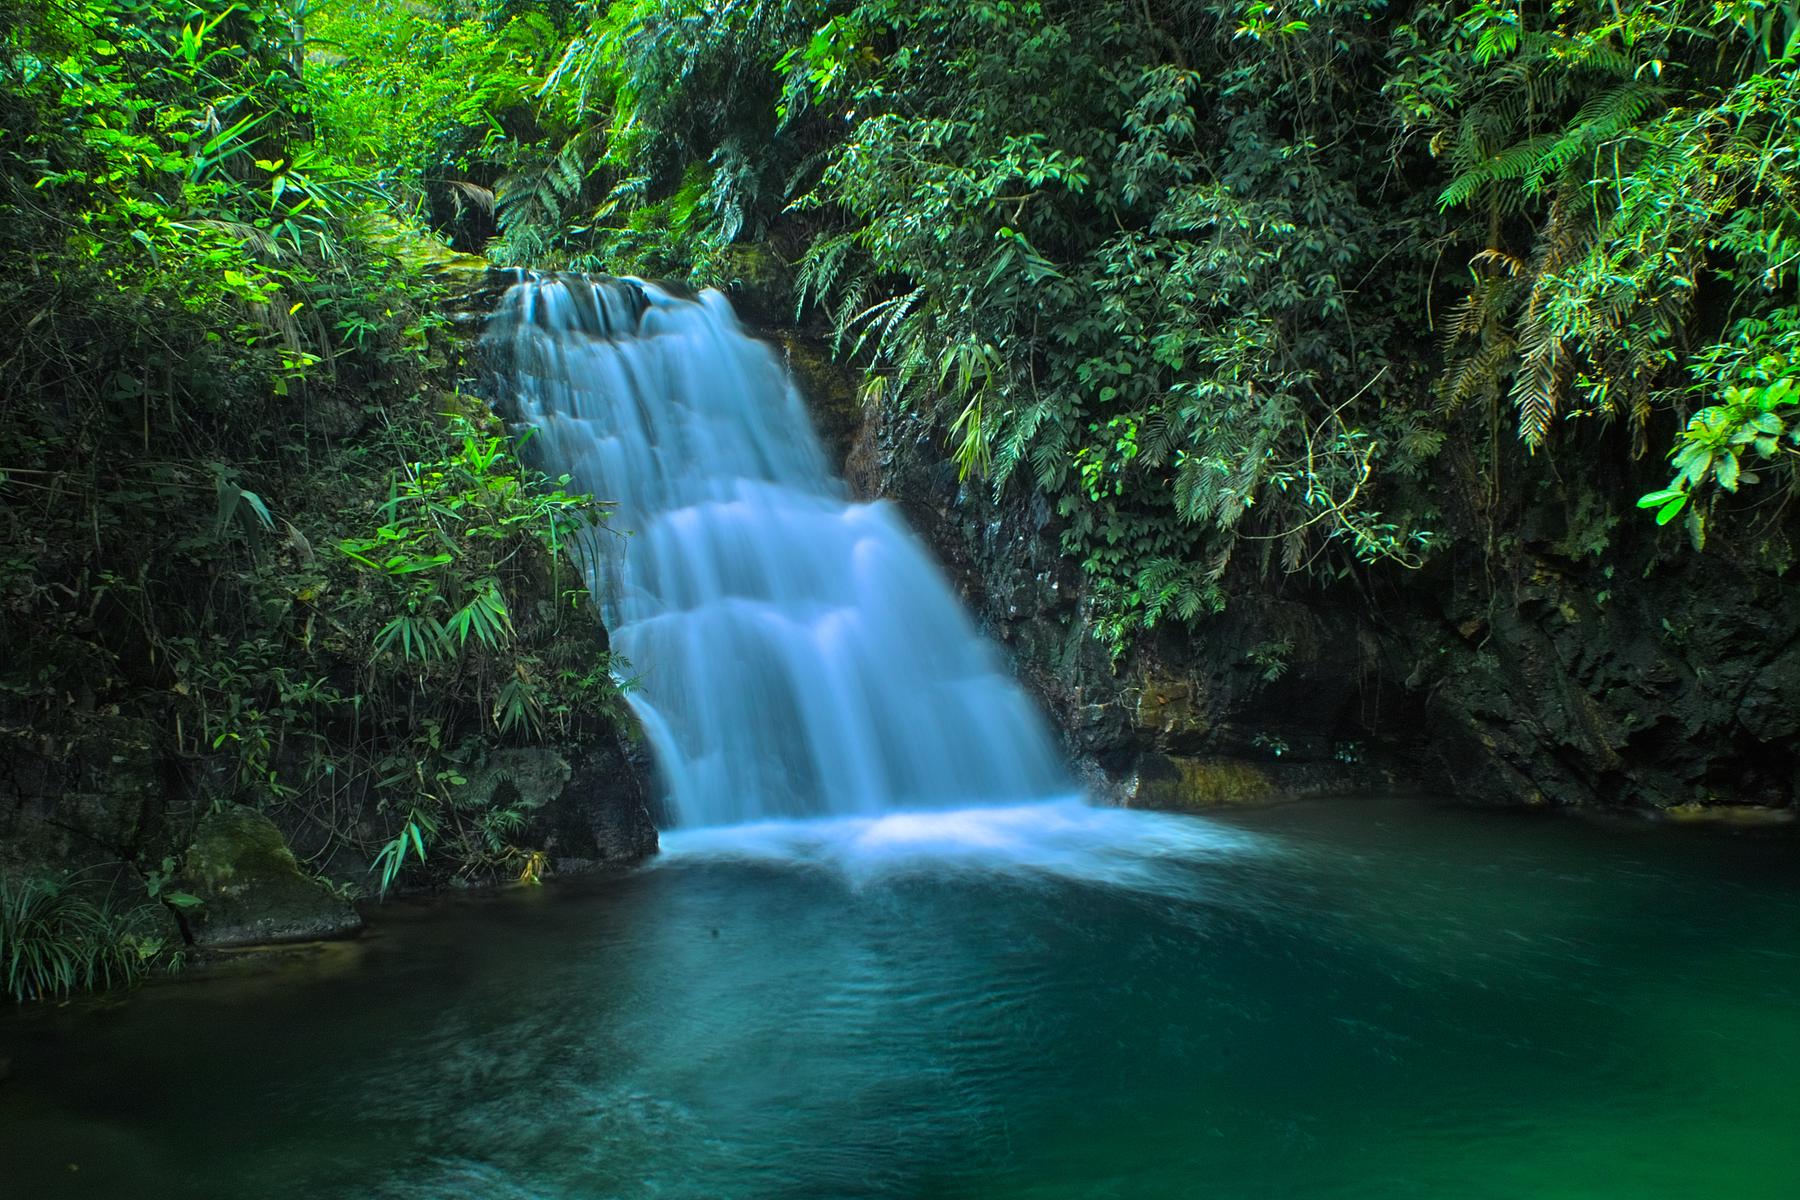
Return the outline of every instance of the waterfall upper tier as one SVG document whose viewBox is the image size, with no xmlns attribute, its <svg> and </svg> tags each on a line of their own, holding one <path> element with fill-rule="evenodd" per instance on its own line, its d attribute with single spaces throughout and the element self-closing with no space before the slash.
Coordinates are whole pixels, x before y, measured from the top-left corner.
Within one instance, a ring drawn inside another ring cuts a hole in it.
<svg viewBox="0 0 1800 1200">
<path fill-rule="evenodd" d="M 609 523 L 584 542 L 587 578 L 633 686 L 626 693 L 647 731 L 680 825 L 703 826 L 788 817 L 1024 802 L 1072 790 L 1042 719 L 973 627 L 924 547 L 887 503 L 855 503 L 829 470 L 799 394 L 770 346 L 745 335 L 724 296 L 710 290 L 690 299 L 639 281 L 567 276 L 527 277 L 508 291 L 490 327 L 505 387 L 547 470 L 615 505 Z"/>
</svg>

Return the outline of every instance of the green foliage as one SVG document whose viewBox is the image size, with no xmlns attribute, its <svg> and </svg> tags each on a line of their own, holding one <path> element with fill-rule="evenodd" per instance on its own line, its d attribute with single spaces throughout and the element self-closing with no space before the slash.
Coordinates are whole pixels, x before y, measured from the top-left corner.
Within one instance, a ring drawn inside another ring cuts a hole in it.
<svg viewBox="0 0 1800 1200">
<path fill-rule="evenodd" d="M 409 853 L 414 854 L 420 864 L 426 863 L 426 837 L 435 835 L 437 831 L 436 823 L 429 812 L 413 809 L 393 839 L 381 848 L 371 869 L 380 874 L 379 889 L 384 895 L 402 871 Z"/>
<path fill-rule="evenodd" d="M 1278 759 L 1290 751 L 1291 747 L 1286 740 L 1277 735 L 1265 733 L 1258 733 L 1252 739 L 1251 743 L 1253 747 L 1263 750 L 1273 757 Z"/>
<path fill-rule="evenodd" d="M 1117 649 L 1165 615 L 1187 620 L 1224 603 L 1225 575 L 1241 542 L 1290 568 L 1336 577 L 1361 560 L 1417 561 L 1429 535 L 1371 508 L 1378 457 L 1404 469 L 1413 448 L 1388 412 L 1416 373 L 1385 358 L 1405 303 L 1367 274 L 1375 246 L 1416 236 L 1430 217 L 1379 199 L 1380 147 L 1352 107 L 1357 64 L 1376 51 L 1355 5 L 1319 9 L 1334 25 L 1320 37 L 1293 23 L 1249 31 L 1237 9 L 1183 4 L 1161 21 L 1134 6 L 868 4 L 788 61 L 787 110 L 851 111 L 855 119 L 794 205 L 803 212 L 846 213 L 849 229 L 816 239 L 798 268 L 799 301 L 830 306 L 842 346 L 866 360 L 885 403 L 920 403 L 941 414 L 961 469 L 1005 486 L 1019 473 L 1056 498 L 1065 547 L 1093 576 L 1097 630 Z M 1288 117 L 1295 107 L 1334 127 L 1328 139 Z M 1177 52 L 1173 28 L 1195 31 Z"/>
<path fill-rule="evenodd" d="M 1768 318 L 1739 320 L 1730 341 L 1712 344 L 1694 355 L 1689 368 L 1697 381 L 1691 390 L 1710 397 L 1722 386 L 1722 403 L 1710 404 L 1697 410 L 1678 435 L 1670 455 L 1675 474 L 1666 487 L 1640 497 L 1638 507 L 1655 509 L 1657 522 L 1665 525 L 1686 510 L 1690 533 L 1697 544 L 1705 543 L 1705 516 L 1689 502 L 1712 484 L 1728 494 L 1761 481 L 1760 470 L 1779 471 L 1784 491 L 1793 487 L 1800 442 L 1800 309 L 1790 307 L 1774 311 Z"/>
<path fill-rule="evenodd" d="M 171 955 L 162 937 L 149 932 L 139 913 L 119 910 L 104 900 L 91 900 L 80 885 L 41 879 L 14 879 L 0 873 L 0 989 L 16 1002 L 61 998 L 74 992 L 112 988 L 134 984 L 164 959 L 177 965 L 180 957 Z"/>
<path fill-rule="evenodd" d="M 593 0 L 573 6 L 560 52 L 534 93 L 529 118 L 503 117 L 532 131 L 496 159 L 504 164 L 499 190 L 503 233 L 486 251 L 496 262 L 581 267 L 682 278 L 698 283 L 724 282 L 729 270 L 721 252 L 736 238 L 763 232 L 782 206 L 777 160 L 767 152 L 768 120 L 779 95 L 774 59 L 787 36 L 800 36 L 815 5 L 741 0 Z"/>
<path fill-rule="evenodd" d="M 505 15 L 488 6 L 449 0 L 327 0 L 313 4 L 308 21 L 308 83 L 313 111 L 335 154 L 360 168 L 403 208 L 434 204 L 453 218 L 472 208 L 491 214 L 495 166 L 513 154 L 516 142 L 535 133 L 527 101 L 538 85 L 543 56 L 555 46 L 556 28 L 547 16 L 529 10 Z"/>
<path fill-rule="evenodd" d="M 566 477 L 553 486 L 514 463 L 503 435 L 478 436 L 473 426 L 460 417 L 451 420 L 451 437 L 461 436 L 457 454 L 439 462 L 411 462 L 391 479 L 388 500 L 376 511 L 380 523 L 370 535 L 341 540 L 339 551 L 386 583 L 380 605 L 393 615 L 375 636 L 374 650 L 414 662 L 453 661 L 472 648 L 495 653 L 510 646 L 516 636 L 501 576 L 517 589 L 524 545 L 533 542 L 548 554 L 554 569 L 561 546 L 588 526 L 592 513 L 588 499 L 563 493 Z"/>
<path fill-rule="evenodd" d="M 1263 680 L 1269 683 L 1277 682 L 1286 672 L 1293 647 L 1292 640 L 1283 638 L 1262 642 L 1250 648 L 1246 654 L 1247 660 L 1258 669 Z"/>
<path fill-rule="evenodd" d="M 1709 273 L 1728 283 L 1739 321 L 1780 309 L 1795 280 L 1795 188 L 1797 32 L 1794 13 L 1762 2 L 1571 4 L 1541 16 L 1482 2 L 1460 13 L 1425 6 L 1401 33 L 1404 56 L 1389 88 L 1405 110 L 1408 134 L 1423 133 L 1457 172 L 1439 196 L 1445 208 L 1472 208 L 1486 222 L 1486 245 L 1472 260 L 1476 278 L 1467 303 L 1449 324 L 1452 354 L 1461 357 L 1446 395 L 1454 404 L 1510 376 L 1521 438 L 1532 450 L 1546 444 L 1558 419 L 1626 416 L 1641 454 L 1653 413 L 1682 407 L 1679 369 L 1719 360 L 1721 330 L 1699 307 Z M 1718 397 L 1730 381 L 1703 373 L 1700 390 Z"/>
<path fill-rule="evenodd" d="M 0 666 L 0 738 L 7 754 L 66 755 L 114 718 L 151 723 L 160 769 L 199 782 L 211 800 L 256 803 L 276 814 L 315 862 L 346 845 L 371 857 L 418 813 L 450 806 L 451 779 L 502 741 L 592 734 L 615 698 L 605 657 L 596 647 L 566 542 L 589 524 L 589 505 L 524 469 L 492 416 L 458 396 L 434 272 L 453 256 L 405 220 L 442 202 L 460 164 L 491 172 L 518 135 L 492 123 L 537 85 L 531 39 L 548 36 L 544 19 L 468 16 L 439 29 L 418 6 L 337 3 L 305 12 L 263 0 L 0 0 L 0 249 L 9 268 L 0 274 L 0 374 L 9 403 L 0 408 L 0 642 L 21 649 Z M 443 871 L 518 867 L 489 843 L 517 824 L 471 816 L 480 836 L 442 820 Z"/>
<path fill-rule="evenodd" d="M 591 224 L 577 217 L 538 241 L 574 260 L 718 279 L 723 242 L 773 229 L 794 251 L 797 312 L 825 312 L 841 353 L 865 366 L 867 402 L 920 407 L 939 422 L 963 476 L 1038 488 L 1053 497 L 1065 548 L 1090 573 L 1095 626 L 1118 652 L 1146 625 L 1216 610 L 1240 575 L 1302 572 L 1322 581 L 1427 561 L 1439 513 L 1472 505 L 1490 526 L 1508 502 L 1500 490 L 1445 494 L 1430 464 L 1451 446 L 1490 484 L 1507 464 L 1496 412 L 1509 402 L 1525 450 L 1549 448 L 1563 425 L 1587 419 L 1581 453 L 1645 454 L 1656 424 L 1675 436 L 1681 497 L 1700 484 L 1726 494 L 1788 453 L 1757 442 L 1766 421 L 1740 366 L 1782 357 L 1778 332 L 1794 302 L 1796 20 L 1792 9 L 1752 0 L 1582 0 L 1541 10 L 1494 4 L 1111 2 L 1077 5 L 1051 0 L 768 2 L 633 1 L 583 7 L 540 97 L 548 112 L 605 115 L 607 136 L 591 146 Z M 1618 419 L 1628 435 L 1617 449 L 1597 431 Z M 1442 267 L 1464 260 L 1470 271 L 1460 287 Z"/>
<path fill-rule="evenodd" d="M 554 155 L 522 165 L 501 179 L 497 196 L 498 225 L 503 236 L 517 243 L 537 236 L 539 231 L 557 229 L 563 225 L 565 212 L 580 197 L 589 166 L 583 153 L 584 139 L 572 138 Z"/>
<path fill-rule="evenodd" d="M 305 502 L 281 561 L 258 562 L 242 582 L 262 594 L 267 624 L 243 639 L 193 638 L 170 643 L 177 691 L 192 704 L 193 753 L 227 753 L 236 759 L 231 800 L 284 804 L 323 831 L 380 856 L 381 891 L 430 845 L 443 849 L 431 868 L 471 875 L 516 870 L 515 855 L 492 845 L 495 828 L 518 833 L 523 824 L 459 814 L 456 788 L 490 748 L 500 743 L 580 738 L 619 714 L 610 661 L 594 644 L 594 625 L 571 553 L 579 538 L 594 536 L 595 506 L 519 464 L 513 447 L 486 416 L 454 414 L 386 446 L 376 438 L 340 468 L 308 477 L 321 492 L 353 485 L 350 497 L 319 496 Z M 423 450 L 420 438 L 441 448 L 436 458 L 413 458 L 380 475 L 360 460 Z M 379 847 L 360 832 L 371 822 L 391 832 Z"/>
</svg>

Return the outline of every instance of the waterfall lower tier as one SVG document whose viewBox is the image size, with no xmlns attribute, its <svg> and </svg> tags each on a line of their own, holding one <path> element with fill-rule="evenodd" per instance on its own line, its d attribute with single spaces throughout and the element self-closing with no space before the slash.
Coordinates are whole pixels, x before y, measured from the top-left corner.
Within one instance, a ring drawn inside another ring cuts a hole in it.
<svg viewBox="0 0 1800 1200">
<path fill-rule="evenodd" d="M 558 276 L 524 280 L 509 291 L 491 326 L 520 419 L 536 429 L 537 449 L 551 473 L 572 475 L 574 486 L 616 504 L 609 525 L 584 542 L 587 578 L 633 684 L 626 694 L 645 725 L 679 825 L 710 826 L 785 817 L 862 814 L 1030 801 L 1071 789 L 1040 717 L 976 632 L 923 547 L 888 504 L 854 504 L 828 469 L 799 397 L 771 349 L 744 334 L 726 300 L 714 290 L 689 300 L 637 281 Z"/>
</svg>

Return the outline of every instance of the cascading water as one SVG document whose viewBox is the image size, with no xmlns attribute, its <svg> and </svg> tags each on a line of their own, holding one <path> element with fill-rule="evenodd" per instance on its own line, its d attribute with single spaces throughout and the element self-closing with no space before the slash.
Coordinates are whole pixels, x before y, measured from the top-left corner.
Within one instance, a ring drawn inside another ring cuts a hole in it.
<svg viewBox="0 0 1800 1200">
<path fill-rule="evenodd" d="M 695 828 L 792 817 L 868 815 L 1039 801 L 1071 790 L 1039 715 L 982 642 L 922 546 L 887 503 L 853 503 L 829 470 L 795 388 L 770 348 L 744 334 L 724 296 L 710 290 L 691 300 L 638 281 L 558 276 L 525 279 L 510 289 L 492 324 L 519 419 L 536 429 L 536 450 L 552 474 L 571 474 L 575 487 L 616 504 L 608 526 L 587 542 L 587 573 L 618 653 L 637 682 L 628 692 L 664 774 L 676 823 Z"/>
</svg>

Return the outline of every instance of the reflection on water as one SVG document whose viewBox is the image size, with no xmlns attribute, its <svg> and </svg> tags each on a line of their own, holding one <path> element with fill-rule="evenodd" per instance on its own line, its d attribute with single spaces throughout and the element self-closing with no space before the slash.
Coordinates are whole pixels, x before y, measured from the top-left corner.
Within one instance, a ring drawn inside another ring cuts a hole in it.
<svg viewBox="0 0 1800 1200">
<path fill-rule="evenodd" d="M 221 1198 L 960 1197 L 1792 1197 L 1800 1173 L 1792 1120 L 1800 1062 L 1800 898 L 1792 842 L 1615 830 L 1402 803 L 1306 804 L 1206 821 L 1051 803 L 977 812 L 910 814 L 677 834 L 656 866 L 617 879 L 411 909 L 389 905 L 358 950 L 271 975 L 150 989 L 108 1008 L 25 1013 L 0 1020 L 0 1196 Z"/>
</svg>

